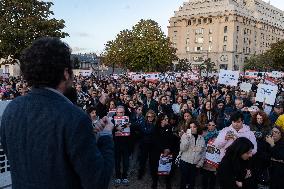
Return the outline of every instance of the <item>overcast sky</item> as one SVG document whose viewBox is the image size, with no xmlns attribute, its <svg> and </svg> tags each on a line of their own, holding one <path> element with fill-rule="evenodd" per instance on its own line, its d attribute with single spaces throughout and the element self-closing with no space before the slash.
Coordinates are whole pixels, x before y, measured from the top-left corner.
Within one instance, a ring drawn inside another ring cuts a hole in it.
<svg viewBox="0 0 284 189">
<path fill-rule="evenodd" d="M 72 48 L 74 53 L 83 52 L 95 52 L 99 54 L 104 48 L 104 44 L 108 41 L 114 39 L 117 33 L 124 29 L 129 29 L 141 19 L 152 19 L 158 22 L 165 34 L 167 34 L 168 19 L 174 15 L 174 11 L 178 9 L 186 0 L 51 0 L 54 4 L 52 8 L 55 18 L 65 20 L 66 28 L 63 30 L 69 33 L 70 37 L 64 39 Z M 271 4 L 283 10 L 284 10 L 284 0 L 270 0 Z"/>
</svg>

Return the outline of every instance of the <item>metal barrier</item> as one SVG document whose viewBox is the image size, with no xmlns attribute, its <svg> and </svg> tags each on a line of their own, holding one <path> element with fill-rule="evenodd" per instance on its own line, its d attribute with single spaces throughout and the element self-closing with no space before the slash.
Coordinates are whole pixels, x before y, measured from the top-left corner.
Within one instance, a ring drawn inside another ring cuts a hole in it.
<svg viewBox="0 0 284 189">
<path fill-rule="evenodd" d="M 11 183 L 10 168 L 9 163 L 1 145 L 1 142 L 0 145 L 0 188 L 7 188 L 5 187 L 11 186 L 12 182 Z"/>
</svg>

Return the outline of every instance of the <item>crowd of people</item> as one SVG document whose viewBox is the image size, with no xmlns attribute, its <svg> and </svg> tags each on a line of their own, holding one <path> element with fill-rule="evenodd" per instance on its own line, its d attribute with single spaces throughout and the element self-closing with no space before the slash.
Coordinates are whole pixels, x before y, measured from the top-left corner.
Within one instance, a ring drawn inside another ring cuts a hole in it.
<svg viewBox="0 0 284 189">
<path fill-rule="evenodd" d="M 239 86 L 233 87 L 218 84 L 217 77 L 205 77 L 195 81 L 190 81 L 179 78 L 172 82 L 149 82 L 144 79 L 140 82 L 134 82 L 125 75 L 115 79 L 110 77 L 78 76 L 74 77 L 73 83 L 74 87 L 64 91 L 64 95 L 74 104 L 78 106 L 87 113 L 92 121 L 94 138 L 100 130 L 97 123 L 106 116 L 110 118 L 114 124 L 114 128 L 112 132 L 114 144 L 114 162 L 115 166 L 114 183 L 116 187 L 123 185 L 131 185 L 129 179 L 130 155 L 138 162 L 138 170 L 137 179 L 142 180 L 147 172 L 147 165 L 149 165 L 149 173 L 152 179 L 152 189 L 158 188 L 158 181 L 159 177 L 165 177 L 165 185 L 167 189 L 172 188 L 171 183 L 173 179 L 180 175 L 180 189 L 194 189 L 197 176 L 201 174 L 201 184 L 203 189 L 212 189 L 218 186 L 222 189 L 233 189 L 237 188 L 254 189 L 267 186 L 271 189 L 279 189 L 284 187 L 284 136 L 284 124 L 283 105 L 284 83 L 283 79 L 278 79 L 278 93 L 274 105 L 269 105 L 264 102 L 259 102 L 255 100 L 257 85 L 262 82 L 262 78 L 252 81 L 252 88 L 250 92 L 241 91 Z M 28 94 L 31 89 L 22 77 L 14 78 L 1 79 L 1 100 L 10 100 Z M 162 176 L 158 174 L 161 158 L 171 156 L 172 162 L 169 173 Z M 216 164 L 208 162 L 206 157 L 209 147 L 214 146 L 219 151 L 220 161 Z M 122 124 L 118 124 L 117 118 L 123 119 Z M 244 77 L 240 78 L 240 82 L 245 81 Z M 76 154 L 72 158 L 78 158 Z"/>
<path fill-rule="evenodd" d="M 284 186 L 283 179 L 278 179 L 284 176 L 284 158 L 283 91 L 283 81 L 279 80 L 278 86 L 279 88 L 276 100 L 273 106 L 260 102 L 255 101 L 257 86 L 261 79 L 253 81 L 253 87 L 249 93 L 241 90 L 237 87 L 230 87 L 217 84 L 217 77 L 205 78 L 195 82 L 186 82 L 181 79 L 171 83 L 163 82 L 133 82 L 125 76 L 116 80 L 109 78 L 101 79 L 77 77 L 74 82 L 78 99 L 75 103 L 85 109 L 94 122 L 115 109 L 115 116 L 128 116 L 130 121 L 125 127 L 130 127 L 130 136 L 123 137 L 115 135 L 116 132 L 120 132 L 124 129 L 120 126 L 114 128 L 115 161 L 115 185 L 129 185 L 128 175 L 129 169 L 129 156 L 137 154 L 137 160 L 139 164 L 137 179 L 142 179 L 145 173 L 146 163 L 149 159 L 149 167 L 152 180 L 152 188 L 157 188 L 159 159 L 162 153 L 166 157 L 169 153 L 175 158 L 180 157 L 179 167 L 181 174 L 180 188 L 194 188 L 197 175 L 201 173 L 203 189 L 212 189 L 216 187 L 216 179 L 221 189 L 236 188 L 256 188 L 270 185 L 271 189 L 281 188 Z M 205 155 L 209 140 L 214 140 L 214 144 L 220 151 L 221 162 L 219 166 L 213 166 L 207 163 Z M 171 189 L 171 179 L 176 176 L 177 166 L 173 163 L 170 174 L 166 176 L 166 187 Z M 240 82 L 246 80 L 241 78 Z"/>
</svg>

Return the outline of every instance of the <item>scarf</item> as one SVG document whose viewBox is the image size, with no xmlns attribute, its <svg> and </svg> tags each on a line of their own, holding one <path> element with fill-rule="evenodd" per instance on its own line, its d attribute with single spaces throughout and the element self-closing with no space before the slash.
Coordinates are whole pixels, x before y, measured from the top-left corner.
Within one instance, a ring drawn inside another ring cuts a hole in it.
<svg viewBox="0 0 284 189">
<path fill-rule="evenodd" d="M 208 132 L 204 138 L 206 145 L 210 139 L 215 138 L 218 136 L 219 132 L 217 129 L 212 130 L 214 131 L 208 131 Z"/>
</svg>

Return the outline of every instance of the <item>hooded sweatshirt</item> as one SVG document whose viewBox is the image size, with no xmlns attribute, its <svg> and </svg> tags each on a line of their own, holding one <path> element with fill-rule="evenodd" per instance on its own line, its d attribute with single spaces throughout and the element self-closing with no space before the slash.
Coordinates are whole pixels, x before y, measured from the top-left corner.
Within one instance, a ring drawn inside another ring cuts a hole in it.
<svg viewBox="0 0 284 189">
<path fill-rule="evenodd" d="M 214 142 L 214 145 L 218 148 L 220 149 L 220 155 L 222 159 L 225 155 L 226 149 L 235 141 L 231 139 L 229 140 L 225 140 L 225 138 L 226 134 L 230 131 L 234 133 L 235 136 L 240 137 L 245 137 L 250 140 L 253 144 L 254 146 L 254 150 L 253 148 L 252 152 L 254 155 L 257 151 L 257 144 L 256 139 L 254 134 L 247 125 L 243 124 L 243 128 L 242 128 L 238 131 L 235 130 L 231 124 L 229 127 L 226 127 L 220 131 L 218 136 Z"/>
</svg>

